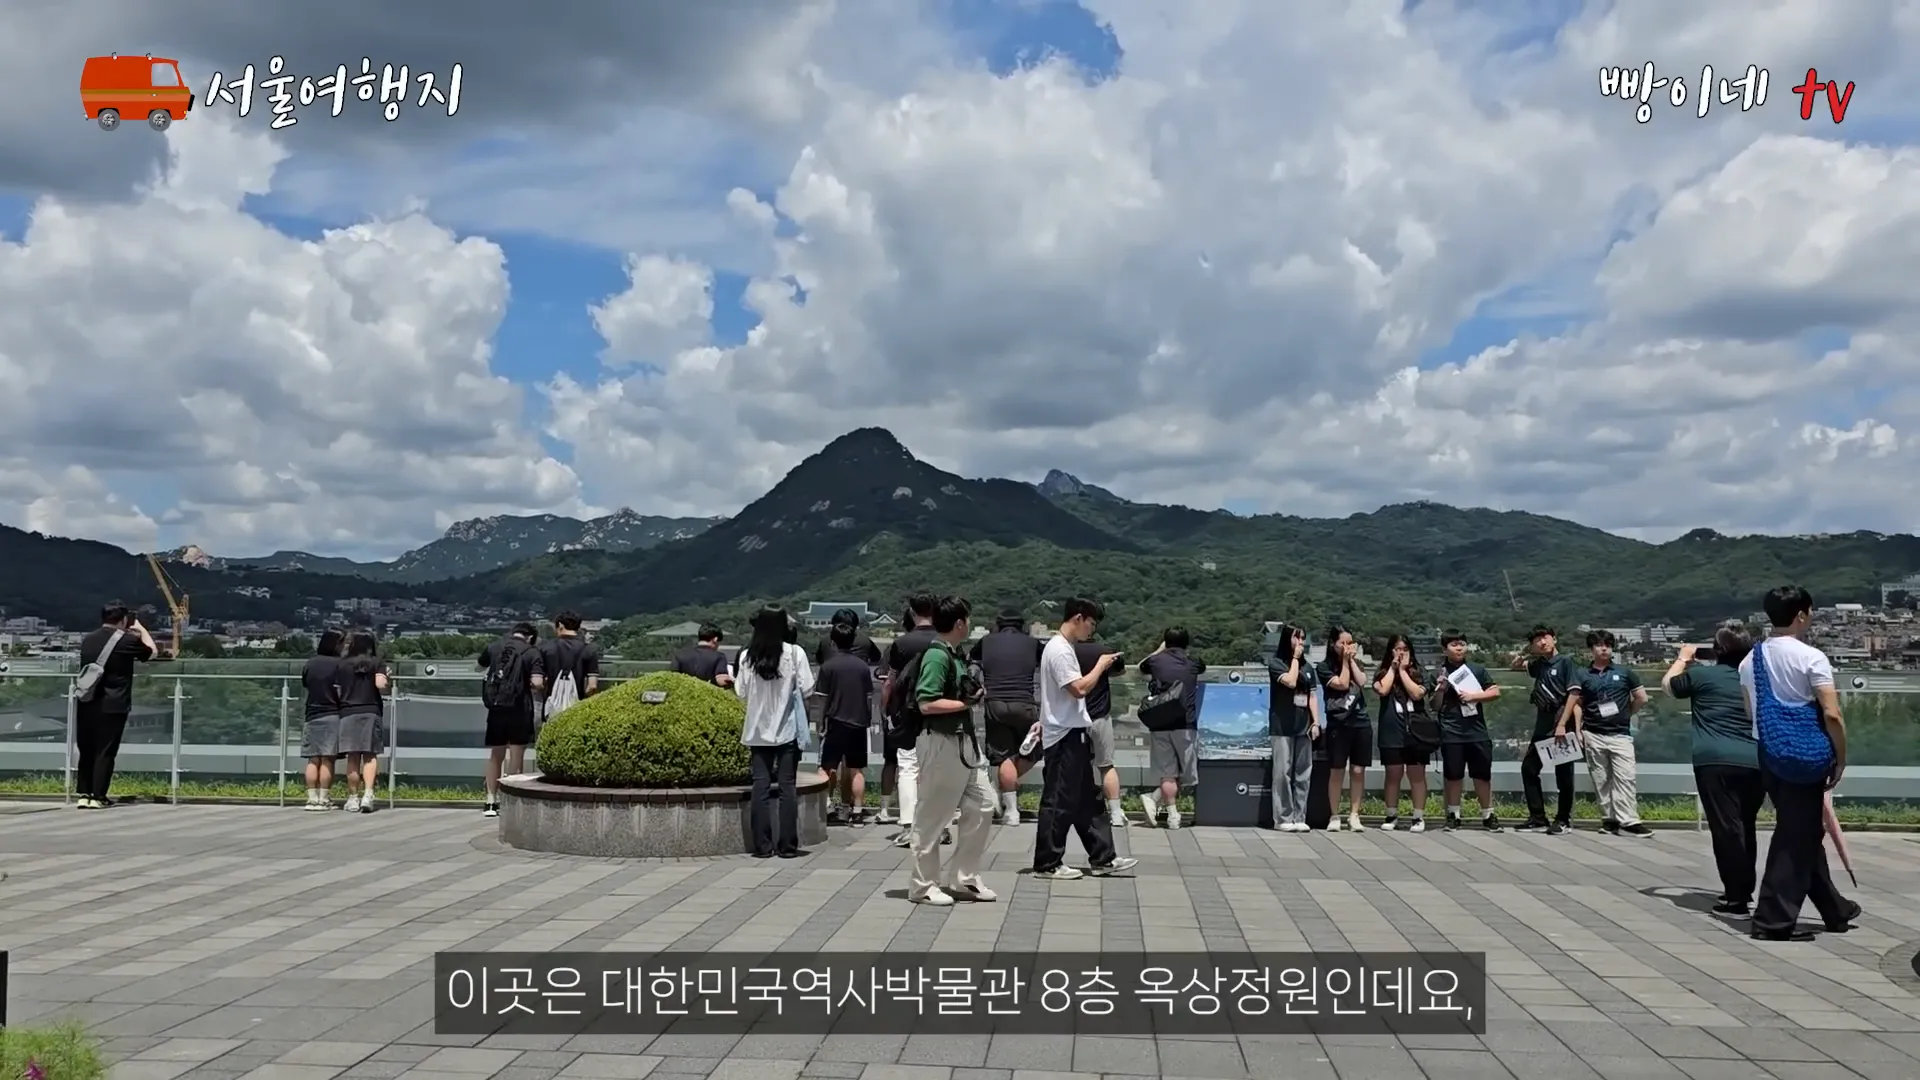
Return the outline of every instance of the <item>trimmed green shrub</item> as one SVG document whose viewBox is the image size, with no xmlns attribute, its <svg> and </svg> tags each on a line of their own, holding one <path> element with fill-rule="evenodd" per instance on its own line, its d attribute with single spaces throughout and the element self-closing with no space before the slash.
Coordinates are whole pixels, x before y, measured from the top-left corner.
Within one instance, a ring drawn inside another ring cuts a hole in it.
<svg viewBox="0 0 1920 1080">
<path fill-rule="evenodd" d="M 96 1041 L 75 1023 L 47 1028 L 9 1027 L 0 1029 L 0 1076 L 6 1080 L 35 1075 L 31 1070 L 37 1066 L 37 1075 L 47 1080 L 104 1080 L 106 1067 Z"/>
<path fill-rule="evenodd" d="M 733 691 L 689 676 L 668 672 L 650 673 L 583 700 L 546 723 L 537 738 L 536 751 L 540 772 L 551 782 L 579 786 L 649 788 L 721 786 L 747 783 L 750 777 L 749 750 L 739 742 L 745 715 L 744 704 Z M 649 704 L 642 698 L 651 692 L 665 693 L 664 701 Z"/>
</svg>

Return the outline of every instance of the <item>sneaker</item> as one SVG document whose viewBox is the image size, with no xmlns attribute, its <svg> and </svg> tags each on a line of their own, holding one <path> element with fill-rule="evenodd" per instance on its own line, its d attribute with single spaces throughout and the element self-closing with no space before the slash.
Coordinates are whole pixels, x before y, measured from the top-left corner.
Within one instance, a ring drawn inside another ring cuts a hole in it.
<svg viewBox="0 0 1920 1080">
<path fill-rule="evenodd" d="M 880 824 L 893 824 L 897 823 L 898 819 L 897 815 L 891 806 L 883 806 L 874 820 Z"/>
<path fill-rule="evenodd" d="M 1110 825 L 1115 828 L 1122 828 L 1126 827 L 1130 824 L 1130 820 L 1123 810 L 1117 808 L 1110 810 Z"/>
<path fill-rule="evenodd" d="M 1483 815 L 1482 823 L 1483 828 L 1486 832 L 1495 833 L 1500 833 L 1505 831 L 1496 814 Z"/>
<path fill-rule="evenodd" d="M 310 796 L 305 803 L 303 809 L 306 812 L 311 812 L 320 811 L 326 809 L 325 805 L 318 799 Z"/>
<path fill-rule="evenodd" d="M 928 889 L 926 893 L 920 896 L 910 898 L 912 902 L 929 906 L 942 907 L 952 906 L 955 902 L 955 898 L 941 888 L 936 886 Z"/>
<path fill-rule="evenodd" d="M 1141 794 L 1141 799 L 1145 826 L 1151 828 L 1156 826 L 1158 820 L 1160 808 L 1157 797 L 1157 793 L 1149 791 Z"/>
<path fill-rule="evenodd" d="M 1604 819 L 1600 827 L 1603 832 L 1616 835 L 1620 833 L 1620 825 L 1616 820 L 1610 819 Z"/>
<path fill-rule="evenodd" d="M 1168 807 L 1166 813 L 1166 821 L 1165 828 L 1169 830 L 1177 830 L 1181 828 L 1182 819 L 1179 811 L 1172 807 Z"/>
<path fill-rule="evenodd" d="M 361 806 L 361 797 L 357 794 L 349 796 L 344 807 L 345 812 L 350 813 L 359 813 Z"/>
<path fill-rule="evenodd" d="M 1652 837 L 1655 831 L 1643 823 L 1637 822 L 1631 825 L 1625 826 L 1619 830 L 1625 834 L 1640 837 Z"/>
<path fill-rule="evenodd" d="M 956 900 L 977 903 L 988 903 L 996 901 L 998 897 L 994 891 L 979 883 L 956 883 L 945 887 L 944 891 Z"/>
<path fill-rule="evenodd" d="M 1461 826 L 1461 819 L 1459 814 L 1452 812 L 1448 812 L 1445 817 L 1444 824 L 1445 831 L 1457 831 Z"/>
<path fill-rule="evenodd" d="M 497 818 L 499 815 L 499 805 L 490 802 L 483 805 L 483 817 L 488 818 Z"/>
<path fill-rule="evenodd" d="M 1354 810 L 1349 816 L 1348 821 L 1348 827 L 1349 831 L 1358 832 L 1366 830 L 1358 810 Z"/>
<path fill-rule="evenodd" d="M 1022 822 L 1022 813 L 1017 809 L 1010 812 L 1004 813 L 1001 817 L 1000 824 L 1004 826 L 1013 827 L 1018 827 Z"/>
<path fill-rule="evenodd" d="M 1294 832 L 1307 832 L 1311 831 L 1309 826 L 1304 822 L 1291 822 L 1282 826 L 1283 831 Z"/>
<path fill-rule="evenodd" d="M 894 848 L 911 848 L 913 844 L 913 835 L 911 827 L 905 827 L 891 838 L 889 842 Z"/>
<path fill-rule="evenodd" d="M 1415 817 L 1409 828 L 1409 832 L 1420 833 L 1426 832 L 1426 823 L 1424 817 Z"/>
<path fill-rule="evenodd" d="M 1561 835 L 1567 831 L 1570 825 L 1556 820 L 1548 823 L 1545 831 L 1547 835 Z"/>
<path fill-rule="evenodd" d="M 942 830 L 941 841 L 941 845 L 952 845 L 954 842 L 954 837 L 951 828 L 947 828 Z"/>
<path fill-rule="evenodd" d="M 1750 917 L 1750 904 L 1722 899 L 1712 906 L 1712 911 L 1717 914 L 1743 918 Z"/>
<path fill-rule="evenodd" d="M 1399 828 L 1397 816 L 1393 815 L 1388 815 L 1380 824 L 1378 828 L 1383 831 L 1394 831 Z"/>
<path fill-rule="evenodd" d="M 1130 870 L 1138 865 L 1138 860 L 1134 858 L 1121 856 L 1106 864 L 1091 867 L 1089 871 L 1093 876 L 1109 876 Z"/>
<path fill-rule="evenodd" d="M 78 799 L 75 803 L 75 808 L 79 810 L 92 810 L 101 808 L 96 801 L 90 798 L 85 797 Z"/>
<path fill-rule="evenodd" d="M 1549 830 L 1550 822 L 1543 817 L 1530 817 L 1515 827 L 1517 831 L 1531 832 Z"/>
<path fill-rule="evenodd" d="M 1061 881 L 1077 880 L 1084 876 L 1082 872 L 1076 868 L 1063 864 L 1049 870 L 1036 872 L 1034 876 L 1042 880 Z"/>
<path fill-rule="evenodd" d="M 826 821 L 827 825 L 842 825 L 847 823 L 847 813 L 840 805 L 834 805 L 827 810 Z"/>
</svg>

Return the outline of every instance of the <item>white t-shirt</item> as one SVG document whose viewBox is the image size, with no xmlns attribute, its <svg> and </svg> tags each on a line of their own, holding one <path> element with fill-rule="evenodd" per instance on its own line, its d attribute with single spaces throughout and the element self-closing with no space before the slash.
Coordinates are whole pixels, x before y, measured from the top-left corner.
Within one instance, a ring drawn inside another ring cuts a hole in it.
<svg viewBox="0 0 1920 1080">
<path fill-rule="evenodd" d="M 801 734 L 798 725 L 789 716 L 789 706 L 796 692 L 802 699 L 813 689 L 814 677 L 804 650 L 796 644 L 784 644 L 777 677 L 771 680 L 762 678 L 748 661 L 744 649 L 739 656 L 734 691 L 747 704 L 741 740 L 747 746 L 778 746 L 797 740 Z M 798 719 L 799 723 L 805 723 L 804 712 Z"/>
<path fill-rule="evenodd" d="M 1043 747 L 1051 747 L 1071 730 L 1089 728 L 1091 723 L 1084 699 L 1076 697 L 1066 688 L 1083 677 L 1080 664 L 1071 642 L 1057 634 L 1043 648 L 1039 673 Z"/>
<path fill-rule="evenodd" d="M 1834 686 L 1831 663 L 1823 652 L 1796 638 L 1783 635 L 1768 638 L 1742 661 L 1739 667 L 1739 675 L 1750 710 L 1757 718 L 1757 707 L 1753 666 L 1756 655 L 1764 654 L 1773 697 L 1783 705 L 1802 705 L 1816 700 L 1815 688 Z"/>
</svg>

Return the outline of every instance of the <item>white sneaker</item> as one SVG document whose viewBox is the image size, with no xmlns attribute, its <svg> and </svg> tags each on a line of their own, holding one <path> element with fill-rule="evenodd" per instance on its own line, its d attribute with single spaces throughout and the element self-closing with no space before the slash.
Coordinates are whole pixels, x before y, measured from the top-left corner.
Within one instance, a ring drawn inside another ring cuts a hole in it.
<svg viewBox="0 0 1920 1080">
<path fill-rule="evenodd" d="M 318 799 L 309 798 L 303 809 L 308 812 L 323 811 L 327 809 L 327 805 Z"/>
<path fill-rule="evenodd" d="M 955 898 L 939 887 L 931 887 L 924 895 L 910 899 L 915 903 L 938 907 L 952 906 L 955 902 Z"/>
<path fill-rule="evenodd" d="M 913 844 L 913 831 L 911 826 L 903 826 L 900 832 L 890 839 L 890 843 L 897 848 L 911 848 Z"/>
<path fill-rule="evenodd" d="M 1311 830 L 1304 822 L 1291 822 L 1282 826 L 1283 831 L 1292 832 L 1306 832 Z"/>
<path fill-rule="evenodd" d="M 1334 832 L 1342 831 L 1342 821 L 1337 817 L 1331 817 L 1328 822 L 1327 831 Z"/>
<path fill-rule="evenodd" d="M 945 886 L 945 890 L 954 900 L 982 903 L 997 901 L 998 897 L 996 893 L 981 883 L 956 883 Z"/>
<path fill-rule="evenodd" d="M 1122 828 L 1126 827 L 1130 824 L 1130 820 L 1122 809 L 1115 808 L 1110 811 L 1110 825 L 1116 828 Z"/>
<path fill-rule="evenodd" d="M 1176 808 L 1168 807 L 1167 811 L 1165 827 L 1169 830 L 1177 830 L 1181 828 L 1181 817 L 1180 813 Z"/>
<path fill-rule="evenodd" d="M 1058 881 L 1067 881 L 1081 879 L 1084 875 L 1079 869 L 1063 864 L 1049 871 L 1037 873 L 1035 877 L 1045 880 Z"/>
<path fill-rule="evenodd" d="M 1384 820 L 1378 827 L 1383 831 L 1394 831 L 1399 828 L 1397 818 L 1389 818 Z"/>
<path fill-rule="evenodd" d="M 1006 812 L 1001 816 L 1000 824 L 1004 826 L 1016 827 L 1020 825 L 1022 820 L 1022 814 L 1017 808 L 1016 809 Z"/>
<path fill-rule="evenodd" d="M 1348 821 L 1348 827 L 1350 831 L 1358 832 L 1366 830 L 1360 815 L 1357 810 L 1350 814 Z"/>
<path fill-rule="evenodd" d="M 350 813 L 355 813 L 359 812 L 361 805 L 361 797 L 357 794 L 349 796 L 344 807 L 345 812 Z"/>
<path fill-rule="evenodd" d="M 1156 826 L 1158 819 L 1160 808 L 1156 792 L 1148 791 L 1141 794 L 1144 817 L 1144 824 L 1150 828 Z"/>
<path fill-rule="evenodd" d="M 1410 826 L 1409 831 L 1417 833 L 1422 833 L 1426 831 L 1426 823 L 1424 818 L 1416 818 Z"/>
<path fill-rule="evenodd" d="M 1138 865 L 1138 859 L 1130 857 L 1121 856 L 1115 858 L 1113 862 L 1100 866 L 1092 866 L 1089 871 L 1093 876 L 1108 876 L 1130 870 Z"/>
</svg>

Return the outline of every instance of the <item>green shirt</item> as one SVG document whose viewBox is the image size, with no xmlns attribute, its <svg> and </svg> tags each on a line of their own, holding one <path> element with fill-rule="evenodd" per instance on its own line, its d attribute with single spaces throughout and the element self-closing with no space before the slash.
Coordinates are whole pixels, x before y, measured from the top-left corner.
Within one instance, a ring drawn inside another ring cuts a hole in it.
<svg viewBox="0 0 1920 1080">
<path fill-rule="evenodd" d="M 1667 685 L 1673 698 L 1690 701 L 1692 717 L 1692 759 L 1694 765 L 1719 765 L 1758 768 L 1757 746 L 1747 712 L 1744 691 L 1736 668 L 1721 664 L 1697 664 L 1673 677 Z"/>
<path fill-rule="evenodd" d="M 1459 665 L 1443 664 L 1435 674 L 1429 694 L 1437 701 L 1436 709 L 1442 742 L 1448 744 L 1486 743 L 1491 741 L 1485 714 L 1486 702 L 1462 703 L 1446 677 L 1449 671 L 1465 666 L 1483 691 L 1497 686 L 1486 667 L 1469 661 Z"/>
<path fill-rule="evenodd" d="M 960 679 L 960 662 L 951 646 L 942 641 L 934 641 L 922 655 L 915 687 L 915 700 L 921 704 L 944 699 L 957 699 Z M 966 712 L 948 714 L 922 715 L 922 724 L 931 730 L 955 732 L 962 728 Z"/>
<path fill-rule="evenodd" d="M 1611 664 L 1605 669 L 1588 668 L 1578 673 L 1570 689 L 1579 694 L 1582 729 L 1600 735 L 1622 735 L 1631 734 L 1632 695 L 1644 685 L 1633 669 Z"/>
</svg>

